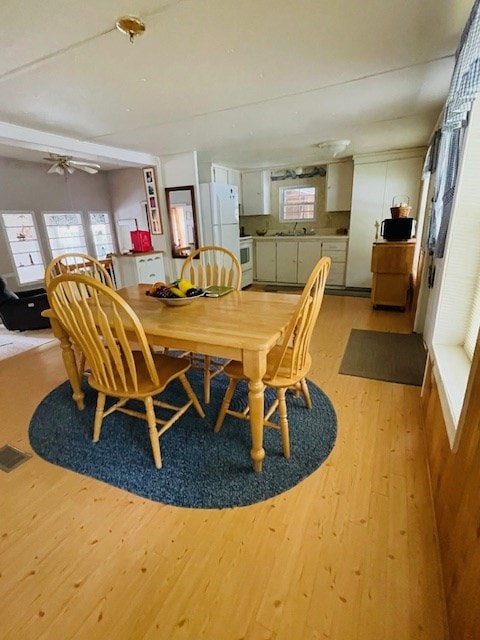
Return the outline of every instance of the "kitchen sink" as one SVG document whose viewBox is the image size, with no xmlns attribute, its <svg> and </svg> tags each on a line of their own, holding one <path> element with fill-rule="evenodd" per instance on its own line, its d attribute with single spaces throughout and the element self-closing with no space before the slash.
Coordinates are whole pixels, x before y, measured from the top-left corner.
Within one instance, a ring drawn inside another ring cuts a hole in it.
<svg viewBox="0 0 480 640">
<path fill-rule="evenodd" d="M 290 232 L 279 232 L 275 233 L 276 238 L 277 237 L 310 237 L 316 235 L 315 232 L 294 232 L 296 233 Z"/>
</svg>

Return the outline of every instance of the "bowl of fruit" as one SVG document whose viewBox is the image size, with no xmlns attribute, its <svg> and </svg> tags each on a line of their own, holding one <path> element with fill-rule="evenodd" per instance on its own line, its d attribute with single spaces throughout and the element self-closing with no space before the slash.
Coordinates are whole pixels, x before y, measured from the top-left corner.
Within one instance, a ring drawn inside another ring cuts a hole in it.
<svg viewBox="0 0 480 640">
<path fill-rule="evenodd" d="M 201 289 L 196 287 L 189 281 L 185 279 L 179 279 L 169 284 L 161 282 L 156 282 L 146 291 L 146 295 L 157 298 L 163 303 L 168 306 L 184 306 L 203 296 L 205 292 Z"/>
</svg>

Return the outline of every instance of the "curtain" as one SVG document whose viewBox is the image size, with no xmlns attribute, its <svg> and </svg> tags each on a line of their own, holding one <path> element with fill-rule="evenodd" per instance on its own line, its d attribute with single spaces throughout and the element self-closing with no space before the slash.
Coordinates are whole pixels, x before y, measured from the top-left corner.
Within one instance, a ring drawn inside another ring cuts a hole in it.
<svg viewBox="0 0 480 640">
<path fill-rule="evenodd" d="M 468 125 L 468 116 L 480 88 L 480 0 L 475 0 L 456 52 L 456 61 L 445 106 L 441 130 L 435 134 L 434 140 L 428 151 L 428 169 L 435 172 L 435 185 L 428 239 L 428 248 L 431 255 L 439 258 L 443 257 L 445 244 L 455 191 L 459 160 L 461 156 L 465 129 Z"/>
</svg>

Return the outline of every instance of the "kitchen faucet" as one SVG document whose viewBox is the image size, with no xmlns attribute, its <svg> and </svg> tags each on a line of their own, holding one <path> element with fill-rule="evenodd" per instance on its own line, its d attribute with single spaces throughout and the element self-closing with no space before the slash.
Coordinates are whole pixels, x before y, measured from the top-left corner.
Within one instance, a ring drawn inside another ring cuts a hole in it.
<svg viewBox="0 0 480 640">
<path fill-rule="evenodd" d="M 293 232 L 292 230 L 292 235 L 296 234 L 295 233 L 296 228 L 298 224 L 298 221 L 294 223 Z"/>
</svg>

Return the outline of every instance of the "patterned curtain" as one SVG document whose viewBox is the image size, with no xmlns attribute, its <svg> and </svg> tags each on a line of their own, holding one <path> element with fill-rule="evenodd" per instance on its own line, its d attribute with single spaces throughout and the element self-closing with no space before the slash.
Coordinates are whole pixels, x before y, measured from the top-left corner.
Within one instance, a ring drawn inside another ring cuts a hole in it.
<svg viewBox="0 0 480 640">
<path fill-rule="evenodd" d="M 435 172 L 435 187 L 428 239 L 428 248 L 431 255 L 439 258 L 443 257 L 445 244 L 454 196 L 459 162 L 462 150 L 465 130 L 468 125 L 468 117 L 475 99 L 480 89 L 480 0 L 475 1 L 456 52 L 456 61 L 444 110 L 444 115 L 441 130 L 436 133 L 428 154 L 428 169 Z"/>
</svg>

